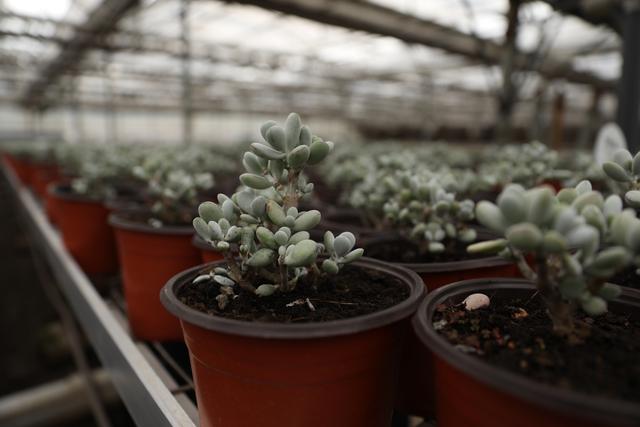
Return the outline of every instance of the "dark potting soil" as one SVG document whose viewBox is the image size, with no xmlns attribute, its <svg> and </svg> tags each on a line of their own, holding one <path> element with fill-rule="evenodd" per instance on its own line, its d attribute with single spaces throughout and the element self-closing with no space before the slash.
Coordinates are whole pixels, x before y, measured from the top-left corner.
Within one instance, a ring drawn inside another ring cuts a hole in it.
<svg viewBox="0 0 640 427">
<path fill-rule="evenodd" d="M 622 286 L 639 289 L 640 287 L 640 275 L 636 274 L 637 266 L 631 266 L 620 272 L 607 281 Z"/>
<path fill-rule="evenodd" d="M 491 307 L 468 312 L 461 305 L 453 306 L 443 304 L 437 308 L 433 323 L 445 320 L 445 324 L 439 331 L 448 341 L 466 353 L 476 356 L 492 364 L 535 380 L 565 389 L 574 390 L 589 394 L 640 402 L 640 320 L 631 318 L 627 315 L 609 312 L 602 316 L 592 318 L 581 312 L 577 314 L 577 319 L 587 325 L 588 336 L 580 340 L 571 340 L 553 333 L 551 322 L 540 298 L 533 298 L 528 300 L 520 299 L 492 301 Z"/>
<path fill-rule="evenodd" d="M 410 292 L 408 287 L 401 281 L 394 277 L 377 271 L 359 268 L 352 266 L 345 266 L 338 275 L 320 279 L 314 287 L 305 277 L 300 281 L 294 291 L 287 293 L 278 292 L 268 297 L 260 297 L 240 289 L 236 291 L 238 296 L 230 300 L 224 310 L 219 309 L 216 297 L 219 293 L 218 286 L 209 283 L 187 284 L 180 289 L 178 297 L 183 303 L 196 310 L 213 315 L 237 320 L 288 323 L 300 323 L 330 321 L 350 318 L 376 312 L 395 305 L 408 298 Z M 313 311 L 306 301 L 307 297 L 314 308 Z"/>
<path fill-rule="evenodd" d="M 474 255 L 468 254 L 466 249 L 468 244 L 457 241 L 450 241 L 443 253 L 421 253 L 417 245 L 409 241 L 403 240 L 383 240 L 371 243 L 365 247 L 365 256 L 388 262 L 407 263 L 433 263 L 459 261 L 477 259 L 486 257 L 486 255 Z"/>
</svg>

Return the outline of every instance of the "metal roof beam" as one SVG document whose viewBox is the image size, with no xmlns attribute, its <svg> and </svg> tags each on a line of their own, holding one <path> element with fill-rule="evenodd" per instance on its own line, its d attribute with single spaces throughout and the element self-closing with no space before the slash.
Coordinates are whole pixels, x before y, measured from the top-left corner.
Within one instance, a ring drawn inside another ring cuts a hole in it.
<svg viewBox="0 0 640 427">
<path fill-rule="evenodd" d="M 425 45 L 497 65 L 502 57 L 502 46 L 498 43 L 476 37 L 437 23 L 363 0 L 220 0 L 226 3 L 234 3 L 252 5 L 271 10 L 293 15 L 327 24 L 396 38 L 411 43 Z M 609 91 L 615 89 L 615 82 L 609 81 L 587 72 L 575 70 L 570 63 L 547 57 L 542 64 L 537 64 L 527 53 L 519 53 L 516 57 L 515 64 L 518 69 L 539 72 L 549 78 L 565 79 L 571 82 L 595 86 Z"/>
<path fill-rule="evenodd" d="M 82 26 L 82 31 L 75 31 L 73 37 L 62 46 L 59 54 L 41 69 L 38 79 L 29 87 L 22 101 L 25 106 L 41 109 L 45 109 L 48 105 L 45 101 L 45 94 L 50 85 L 63 75 L 67 69 L 77 66 L 86 52 L 98 39 L 103 38 L 115 30 L 118 22 L 130 9 L 138 4 L 140 0 L 103 0 L 89 15 L 86 22 Z"/>
</svg>

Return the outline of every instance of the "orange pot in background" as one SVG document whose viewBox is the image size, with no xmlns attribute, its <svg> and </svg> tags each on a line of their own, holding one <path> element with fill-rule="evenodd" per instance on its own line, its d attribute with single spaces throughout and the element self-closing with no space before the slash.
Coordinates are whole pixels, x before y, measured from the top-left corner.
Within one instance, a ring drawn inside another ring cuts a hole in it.
<svg viewBox="0 0 640 427">
<path fill-rule="evenodd" d="M 170 341 L 182 339 L 182 332 L 178 320 L 163 308 L 158 298 L 159 291 L 171 277 L 178 273 L 201 263 L 200 251 L 191 244 L 193 232 L 192 227 L 169 227 L 155 228 L 148 225 L 128 220 L 117 214 L 111 214 L 109 222 L 115 230 L 119 258 L 122 269 L 122 278 L 129 322 L 132 334 L 137 338 L 152 341 Z"/>
<path fill-rule="evenodd" d="M 49 186 L 50 204 L 49 210 L 53 207 L 53 212 L 65 246 L 87 275 L 103 275 L 116 273 L 118 269 L 117 257 L 113 230 L 109 227 L 107 220 L 109 212 L 103 205 L 101 201 L 94 201 L 71 193 L 68 186 L 60 185 Z"/>
<path fill-rule="evenodd" d="M 199 250 L 201 255 L 201 259 L 203 263 L 208 263 L 223 260 L 224 256 L 219 252 L 215 250 L 209 245 L 199 236 L 195 234 L 192 239 L 192 244 Z"/>
<path fill-rule="evenodd" d="M 358 267 L 373 269 L 400 279 L 411 289 L 410 296 L 397 305 L 375 313 L 338 321 L 291 324 L 240 321 L 208 315 L 184 305 L 176 296 L 179 288 L 199 274 L 203 266 L 196 267 L 173 277 L 162 290 L 161 299 L 165 307 L 181 319 L 185 341 L 189 349 L 194 378 L 201 427 L 241 427 L 250 426 L 273 427 L 317 427 L 338 426 L 361 427 L 389 427 L 391 420 L 398 359 L 407 330 L 407 321 L 424 294 L 424 287 L 415 274 L 392 265 L 365 258 L 354 263 Z"/>
</svg>

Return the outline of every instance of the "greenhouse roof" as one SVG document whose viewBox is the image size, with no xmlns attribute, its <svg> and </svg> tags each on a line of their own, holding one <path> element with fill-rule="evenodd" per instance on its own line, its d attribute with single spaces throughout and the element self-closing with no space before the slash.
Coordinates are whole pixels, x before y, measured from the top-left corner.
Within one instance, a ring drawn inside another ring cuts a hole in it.
<svg viewBox="0 0 640 427">
<path fill-rule="evenodd" d="M 315 22 L 296 16 L 247 5 L 213 1 L 190 1 L 189 22 L 191 38 L 191 72 L 193 109 L 267 112 L 293 109 L 323 115 L 345 114 L 361 119 L 377 116 L 409 121 L 424 120 L 424 114 L 450 114 L 469 117 L 469 113 L 487 114 L 486 102 L 502 85 L 499 66 L 482 60 L 415 43 L 407 43 L 397 38 Z M 144 0 L 120 21 L 116 32 L 94 42 L 79 62 L 67 64 L 63 78 L 47 87 L 48 103 L 74 100 L 96 106 L 108 104 L 134 108 L 179 108 L 181 95 L 181 1 Z M 0 24 L 0 53 L 4 70 L 0 79 L 0 97 L 13 102 L 23 102 L 37 79 L 47 79 L 46 66 L 56 59 L 69 40 L 86 30 L 86 22 L 101 0 L 4 0 Z M 520 13 L 521 27 L 517 42 L 519 50 L 540 61 L 556 61 L 612 87 L 620 72 L 619 38 L 613 30 L 604 26 L 595 26 L 578 18 L 559 14 L 546 2 L 525 2 Z M 438 0 L 424 1 L 373 0 L 367 2 L 453 29 L 462 34 L 500 44 L 506 29 L 507 0 Z M 570 105 L 586 106 L 591 95 L 590 85 L 568 83 L 562 78 L 557 84 L 566 93 Z M 525 101 L 534 97 L 542 82 L 537 72 L 522 72 L 522 97 Z M 443 106 L 434 110 L 435 103 Z"/>
</svg>

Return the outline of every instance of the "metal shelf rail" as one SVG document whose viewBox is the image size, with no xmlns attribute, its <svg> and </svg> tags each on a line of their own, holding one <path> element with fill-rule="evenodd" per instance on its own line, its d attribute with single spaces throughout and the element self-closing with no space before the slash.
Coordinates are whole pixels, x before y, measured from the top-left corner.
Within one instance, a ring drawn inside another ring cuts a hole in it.
<svg viewBox="0 0 640 427">
<path fill-rule="evenodd" d="M 157 427 L 171 426 L 178 427 L 195 427 L 198 423 L 197 408 L 154 354 L 151 345 L 133 340 L 127 331 L 126 321 L 114 303 L 103 299 L 95 289 L 91 282 L 66 250 L 57 232 L 49 223 L 41 207 L 29 190 L 20 184 L 13 171 L 2 161 L 0 167 L 1 174 L 9 183 L 32 241 L 46 258 L 55 278 L 101 362 L 110 375 L 114 385 L 137 425 Z"/>
</svg>

